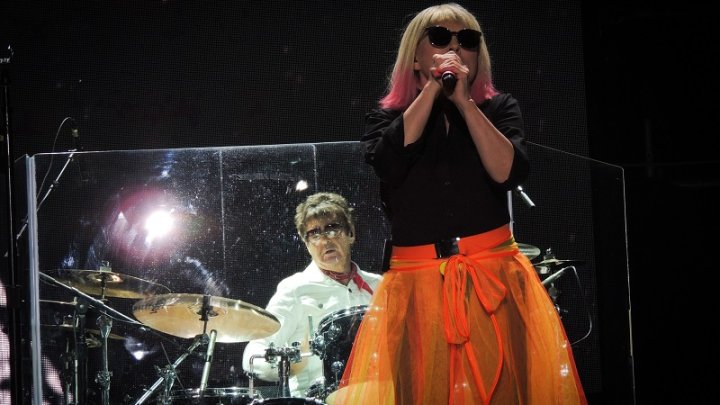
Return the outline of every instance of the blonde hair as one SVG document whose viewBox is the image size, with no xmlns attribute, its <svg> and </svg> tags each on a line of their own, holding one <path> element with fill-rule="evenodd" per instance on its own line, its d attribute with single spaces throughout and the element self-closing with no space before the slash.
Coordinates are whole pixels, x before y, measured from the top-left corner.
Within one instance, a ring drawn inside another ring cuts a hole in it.
<svg viewBox="0 0 720 405">
<path fill-rule="evenodd" d="M 419 78 L 414 69 L 415 54 L 419 43 L 424 37 L 426 28 L 432 26 L 452 21 L 462 23 L 465 27 L 482 32 L 479 22 L 467 9 L 455 3 L 447 3 L 429 7 L 416 14 L 406 27 L 400 42 L 398 53 L 391 76 L 387 95 L 380 100 L 381 107 L 398 110 L 404 110 L 410 105 L 417 95 Z M 486 45 L 483 33 L 477 52 L 478 64 L 478 70 L 475 77 L 471 79 L 471 97 L 479 103 L 490 98 L 498 93 L 492 83 L 490 57 Z"/>
</svg>

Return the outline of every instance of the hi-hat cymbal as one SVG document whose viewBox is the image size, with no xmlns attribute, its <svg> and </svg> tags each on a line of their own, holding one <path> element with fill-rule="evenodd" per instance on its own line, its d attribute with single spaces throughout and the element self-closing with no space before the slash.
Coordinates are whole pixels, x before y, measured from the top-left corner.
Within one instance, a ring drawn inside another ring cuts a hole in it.
<svg viewBox="0 0 720 405">
<path fill-rule="evenodd" d="M 540 249 L 534 246 L 527 244 L 521 243 L 517 243 L 519 249 L 521 253 L 528 257 L 529 260 L 532 260 L 540 255 L 541 252 Z"/>
<path fill-rule="evenodd" d="M 133 314 L 139 321 L 153 329 L 181 338 L 192 338 L 203 333 L 209 333 L 212 329 L 217 331 L 216 342 L 243 342 L 269 336 L 276 332 L 280 327 L 280 323 L 275 316 L 263 309 L 239 300 L 196 294 L 165 294 L 147 298 L 137 302 L 133 306 Z M 205 299 L 207 299 L 208 316 L 207 325 L 201 320 Z"/>
<path fill-rule="evenodd" d="M 144 298 L 154 294 L 171 292 L 169 288 L 163 285 L 128 275 L 104 270 L 57 269 L 44 272 L 57 280 L 88 294 L 93 295 L 108 297 L 130 298 L 137 299 Z"/>
</svg>

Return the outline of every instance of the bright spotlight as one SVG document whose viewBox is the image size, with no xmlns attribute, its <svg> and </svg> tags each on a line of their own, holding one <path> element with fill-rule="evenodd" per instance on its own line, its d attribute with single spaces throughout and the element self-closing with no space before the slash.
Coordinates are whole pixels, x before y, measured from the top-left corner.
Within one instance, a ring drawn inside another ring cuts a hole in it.
<svg viewBox="0 0 720 405">
<path fill-rule="evenodd" d="M 304 180 L 300 180 L 296 185 L 296 191 L 303 191 L 307 189 L 308 187 L 308 183 Z"/>
<path fill-rule="evenodd" d="M 162 210 L 157 210 L 148 215 L 144 226 L 147 233 L 145 240 L 147 244 L 151 244 L 156 238 L 161 238 L 171 232 L 174 226 L 174 221 L 170 212 Z"/>
</svg>

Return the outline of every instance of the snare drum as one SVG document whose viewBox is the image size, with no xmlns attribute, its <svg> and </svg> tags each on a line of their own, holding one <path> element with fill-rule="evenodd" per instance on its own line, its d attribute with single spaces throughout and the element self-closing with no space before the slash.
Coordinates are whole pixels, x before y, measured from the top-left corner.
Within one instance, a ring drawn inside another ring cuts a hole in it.
<svg viewBox="0 0 720 405">
<path fill-rule="evenodd" d="M 251 396 L 248 388 L 233 387 L 227 388 L 206 388 L 202 396 L 199 389 L 190 389 L 176 390 L 172 391 L 169 399 L 169 403 L 175 405 L 179 404 L 184 405 L 247 405 L 252 403 L 254 399 L 261 398 L 257 391 Z M 162 401 L 160 398 L 157 403 L 161 405 Z"/>
<path fill-rule="evenodd" d="M 357 331 L 367 309 L 367 305 L 361 305 L 333 312 L 323 318 L 319 324 L 318 330 L 313 340 L 313 350 L 323 361 L 323 372 L 325 379 L 325 389 L 327 394 L 337 389 L 350 355 Z"/>
</svg>

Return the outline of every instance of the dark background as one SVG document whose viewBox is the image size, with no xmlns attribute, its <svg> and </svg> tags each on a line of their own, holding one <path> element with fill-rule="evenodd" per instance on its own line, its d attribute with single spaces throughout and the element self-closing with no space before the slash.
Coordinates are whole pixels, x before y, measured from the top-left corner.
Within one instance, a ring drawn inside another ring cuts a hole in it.
<svg viewBox="0 0 720 405">
<path fill-rule="evenodd" d="M 583 15 L 590 152 L 592 157 L 620 165 L 626 170 L 630 272 L 637 398 L 640 404 L 703 403 L 713 397 L 714 367 L 718 359 L 717 335 L 713 308 L 717 308 L 715 286 L 704 280 L 706 271 L 714 272 L 714 231 L 719 223 L 718 206 L 714 201 L 720 187 L 720 162 L 717 155 L 719 145 L 716 126 L 719 55 L 718 28 L 707 5 L 690 2 L 633 2 L 612 1 L 584 3 Z"/>
<path fill-rule="evenodd" d="M 55 144 L 55 134 L 64 116 L 77 118 L 85 150 L 104 150 L 264 144 L 358 140 L 363 114 L 382 93 L 405 16 L 434 2 L 340 2 L 306 3 L 287 1 L 206 2 L 196 1 L 9 1 L 3 2 L 1 40 L 14 45 L 11 92 L 13 156 L 65 150 L 73 146 L 65 126 Z M 477 14 L 487 34 L 498 88 L 515 94 L 522 103 L 531 141 L 624 167 L 626 176 L 628 240 L 637 403 L 695 403 L 707 392 L 717 352 L 713 320 L 717 317 L 704 309 L 713 305 L 713 227 L 719 223 L 714 195 L 720 186 L 715 119 L 717 113 L 718 29 L 710 7 L 683 3 L 544 1 L 461 2 Z"/>
</svg>

